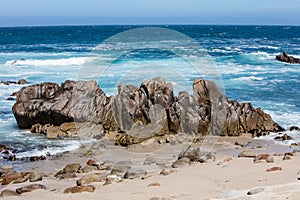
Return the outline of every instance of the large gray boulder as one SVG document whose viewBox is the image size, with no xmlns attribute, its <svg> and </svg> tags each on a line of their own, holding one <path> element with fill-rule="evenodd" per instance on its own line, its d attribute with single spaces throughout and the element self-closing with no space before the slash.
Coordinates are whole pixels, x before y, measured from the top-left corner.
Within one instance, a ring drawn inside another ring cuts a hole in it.
<svg viewBox="0 0 300 200">
<path fill-rule="evenodd" d="M 285 130 L 274 122 L 271 117 L 259 108 L 255 108 L 249 103 L 239 103 L 236 101 L 231 101 L 222 93 L 214 82 L 200 79 L 195 79 L 193 85 L 193 96 L 189 95 L 188 92 L 183 91 L 179 93 L 178 97 L 174 96 L 172 84 L 167 82 L 161 78 L 155 78 L 148 81 L 144 81 L 139 87 L 131 85 L 125 85 L 121 83 L 118 88 L 118 95 L 109 97 L 108 98 L 95 81 L 66 81 L 60 86 L 54 83 L 44 83 L 22 88 L 16 95 L 17 101 L 13 107 L 13 112 L 20 128 L 30 128 L 35 124 L 39 124 L 43 126 L 47 124 L 58 126 L 57 128 L 48 128 L 45 135 L 55 136 L 56 134 L 50 131 L 57 130 L 69 135 L 76 133 L 68 123 L 74 121 L 79 124 L 77 127 L 88 122 L 90 129 L 100 130 L 100 136 L 107 130 L 119 131 L 135 143 L 156 136 L 167 134 L 175 134 L 181 132 L 202 135 L 212 134 L 213 135 L 221 135 L 236 136 L 246 133 L 250 133 L 254 136 L 266 135 L 270 132 L 277 132 Z M 33 130 L 44 129 L 37 125 Z M 98 134 L 89 134 L 94 137 Z M 65 135 L 62 133 L 56 135 Z"/>
</svg>

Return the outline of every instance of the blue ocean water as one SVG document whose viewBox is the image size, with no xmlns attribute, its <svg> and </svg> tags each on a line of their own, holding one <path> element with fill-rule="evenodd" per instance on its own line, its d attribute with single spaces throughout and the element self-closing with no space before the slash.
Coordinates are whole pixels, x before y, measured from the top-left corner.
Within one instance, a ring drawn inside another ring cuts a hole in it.
<svg viewBox="0 0 300 200">
<path fill-rule="evenodd" d="M 193 79 L 198 77 L 209 78 L 209 75 L 205 76 L 193 70 L 187 60 L 169 51 L 159 49 L 163 45 L 184 52 L 185 45 L 180 38 L 168 37 L 161 41 L 156 41 L 147 48 L 136 48 L 147 46 L 147 38 L 151 38 L 151 32 L 145 34 L 141 40 L 135 40 L 140 35 L 134 35 L 125 39 L 127 43 L 118 42 L 114 43 L 105 43 L 106 40 L 119 33 L 137 28 L 142 28 L 146 26 L 62 26 L 58 27 L 18 27 L 0 28 L 0 81 L 17 81 L 24 78 L 31 84 L 39 83 L 47 81 L 61 83 L 69 79 L 96 79 L 107 95 L 117 94 L 117 86 L 121 81 L 139 85 L 143 79 L 148 79 L 157 76 L 162 76 L 173 83 L 175 92 L 183 90 L 191 91 Z M 209 55 L 209 60 L 216 68 L 213 72 L 220 74 L 224 91 L 229 99 L 235 99 L 241 102 L 250 102 L 270 114 L 274 120 L 287 129 L 291 126 L 300 126 L 300 65 L 294 65 L 282 63 L 275 60 L 275 56 L 284 51 L 296 57 L 300 57 L 300 27 L 294 26 L 241 26 L 179 25 L 175 26 L 155 26 L 159 28 L 168 29 L 182 33 L 194 40 Z M 13 84 L 7 85 L 0 84 L 0 143 L 10 146 L 19 158 L 31 155 L 40 155 L 48 152 L 52 154 L 78 148 L 82 141 L 64 140 L 49 140 L 33 134 L 26 130 L 19 130 L 11 110 L 14 101 L 6 100 L 13 92 L 18 91 L 22 86 Z M 300 141 L 300 136 L 295 132 L 288 132 L 296 141 Z M 101 65 L 112 61 L 111 57 L 117 57 L 108 68 Z M 98 74 L 85 69 L 94 69 L 101 68 Z M 121 49 L 125 50 L 122 55 L 113 55 Z M 184 56 L 192 58 L 198 52 Z M 131 41 L 135 48 L 126 46 Z"/>
</svg>

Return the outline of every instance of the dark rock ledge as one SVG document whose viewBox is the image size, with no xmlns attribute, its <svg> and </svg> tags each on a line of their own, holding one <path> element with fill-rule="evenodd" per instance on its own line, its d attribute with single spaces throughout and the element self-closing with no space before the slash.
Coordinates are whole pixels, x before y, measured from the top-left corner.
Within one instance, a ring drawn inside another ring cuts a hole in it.
<svg viewBox="0 0 300 200">
<path fill-rule="evenodd" d="M 289 56 L 286 52 L 283 52 L 283 53 L 276 56 L 276 60 L 283 62 L 289 63 L 292 64 L 300 64 L 300 59 L 298 58 L 294 58 L 293 56 Z"/>
<path fill-rule="evenodd" d="M 34 132 L 42 132 L 50 138 L 71 136 L 90 137 L 100 137 L 108 131 L 117 131 L 123 135 L 123 139 L 139 142 L 151 137 L 182 132 L 189 134 L 204 135 L 238 136 L 244 133 L 249 133 L 255 136 L 265 135 L 271 132 L 285 131 L 282 127 L 273 121 L 269 114 L 264 113 L 260 108 L 255 108 L 249 103 L 239 103 L 235 100 L 228 100 L 226 96 L 222 94 L 214 82 L 199 79 L 195 79 L 193 85 L 193 93 L 192 97 L 186 92 L 180 92 L 178 97 L 174 96 L 172 84 L 161 78 L 156 78 L 149 81 L 144 81 L 139 87 L 131 85 L 120 84 L 118 88 L 118 95 L 107 97 L 95 81 L 67 81 L 60 85 L 48 82 L 25 87 L 16 93 L 16 102 L 12 108 L 19 127 L 25 129 L 30 129 Z"/>
</svg>

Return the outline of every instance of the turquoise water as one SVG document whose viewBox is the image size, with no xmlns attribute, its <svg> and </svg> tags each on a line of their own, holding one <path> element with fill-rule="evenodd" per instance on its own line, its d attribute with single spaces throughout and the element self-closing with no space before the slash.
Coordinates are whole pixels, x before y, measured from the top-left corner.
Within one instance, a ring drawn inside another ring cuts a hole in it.
<svg viewBox="0 0 300 200">
<path fill-rule="evenodd" d="M 275 56 L 284 51 L 296 57 L 300 57 L 300 27 L 273 26 L 195 26 L 161 26 L 157 27 L 174 30 L 186 35 L 198 44 L 201 49 L 200 53 L 207 52 L 206 56 L 196 56 L 197 52 L 186 51 L 189 42 L 177 37 L 164 37 L 162 41 L 151 40 L 153 32 L 143 32 L 124 39 L 120 42 L 109 38 L 124 31 L 141 28 L 145 26 L 76 26 L 54 27 L 28 27 L 0 28 L 0 81 L 17 81 L 24 78 L 31 84 L 48 81 L 61 83 L 69 79 L 97 80 L 100 86 L 109 96 L 117 93 L 117 85 L 121 82 L 139 85 L 142 80 L 158 76 L 162 76 L 173 83 L 175 92 L 186 90 L 191 92 L 193 79 L 197 77 L 208 79 L 212 77 L 210 71 L 198 71 L 194 69 L 189 61 L 199 62 L 204 59 L 208 59 L 209 63 L 214 66 L 212 74 L 220 74 L 222 90 L 231 99 L 236 99 L 241 102 L 250 102 L 271 114 L 274 120 L 287 129 L 293 125 L 300 126 L 300 65 L 293 65 L 277 62 Z M 35 136 L 25 130 L 19 130 L 11 110 L 14 101 L 6 100 L 12 93 L 19 90 L 21 85 L 0 85 L 0 143 L 12 147 L 19 158 L 31 155 L 44 154 L 49 151 L 53 154 L 68 150 L 77 149 L 81 142 L 69 140 L 48 140 L 40 136 Z M 182 52 L 184 56 L 179 56 L 173 52 L 160 48 L 165 47 Z M 287 132 L 299 142 L 300 136 L 295 132 Z M 156 35 L 163 29 L 157 29 Z M 111 39 L 111 43 L 104 42 Z M 209 69 L 204 66 L 205 70 Z"/>
</svg>

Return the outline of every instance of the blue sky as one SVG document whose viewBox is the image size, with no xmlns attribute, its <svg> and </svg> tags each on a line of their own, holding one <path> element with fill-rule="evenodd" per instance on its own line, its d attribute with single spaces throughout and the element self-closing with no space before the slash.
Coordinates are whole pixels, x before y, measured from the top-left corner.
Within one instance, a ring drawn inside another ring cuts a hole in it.
<svg viewBox="0 0 300 200">
<path fill-rule="evenodd" d="M 19 0 L 8 0 L 0 2 L 0 25 L 31 25 L 64 24 L 132 24 L 154 23 L 173 24 L 179 23 L 194 24 L 295 24 L 300 25 L 300 0 L 204 0 L 114 0 Z"/>
</svg>

